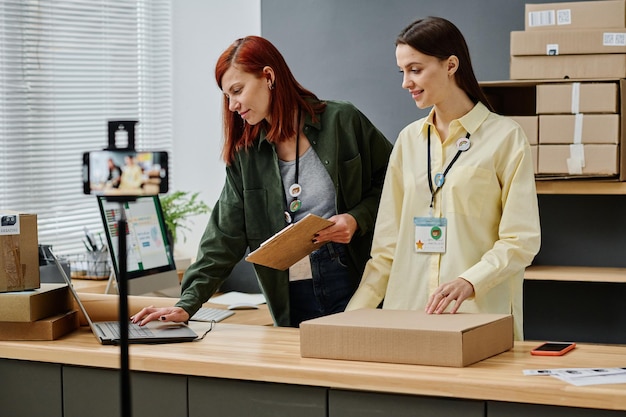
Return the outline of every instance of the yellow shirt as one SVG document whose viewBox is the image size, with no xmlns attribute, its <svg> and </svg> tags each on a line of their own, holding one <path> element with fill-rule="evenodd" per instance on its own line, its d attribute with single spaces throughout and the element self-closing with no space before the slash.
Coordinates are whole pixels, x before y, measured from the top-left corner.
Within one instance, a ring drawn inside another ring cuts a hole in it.
<svg viewBox="0 0 626 417">
<path fill-rule="evenodd" d="M 372 249 L 372 258 L 367 265 L 359 287 L 348 305 L 347 310 L 377 306 L 384 299 L 383 309 L 424 309 L 430 294 L 441 284 L 462 277 L 474 286 L 475 296 L 463 302 L 459 311 L 514 314 L 515 338 L 523 339 L 522 295 L 524 271 L 540 248 L 540 225 L 532 159 L 529 144 L 521 128 L 512 120 L 491 112 L 480 102 L 469 113 L 449 124 L 449 135 L 442 143 L 432 122 L 434 113 L 411 124 L 401 131 L 390 158 L 377 218 Z M 414 217 L 430 217 L 431 192 L 428 185 L 427 164 L 427 125 L 431 125 L 431 154 L 432 178 L 444 171 L 457 152 L 456 141 L 470 132 L 471 146 L 455 162 L 446 176 L 444 186 L 435 194 L 433 216 L 447 218 L 446 253 L 416 253 Z"/>
</svg>

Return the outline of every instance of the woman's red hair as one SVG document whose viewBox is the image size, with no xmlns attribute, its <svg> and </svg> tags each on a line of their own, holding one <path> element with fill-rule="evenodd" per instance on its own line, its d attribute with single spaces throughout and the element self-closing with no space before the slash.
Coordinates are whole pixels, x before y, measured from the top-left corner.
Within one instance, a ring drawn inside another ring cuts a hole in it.
<svg viewBox="0 0 626 417">
<path fill-rule="evenodd" d="M 218 85 L 222 90 L 222 79 L 226 71 L 235 64 L 239 70 L 253 74 L 259 77 L 263 77 L 263 68 L 270 67 L 274 70 L 275 82 L 270 98 L 269 117 L 272 122 L 271 126 L 265 120 L 255 125 L 250 125 L 244 122 L 238 113 L 229 111 L 229 99 L 224 95 L 223 105 L 224 146 L 221 154 L 227 164 L 231 164 L 234 160 L 236 153 L 251 146 L 260 133 L 261 129 L 265 129 L 268 142 L 281 142 L 287 140 L 296 134 L 294 115 L 295 110 L 307 112 L 314 118 L 316 113 L 320 113 L 326 105 L 319 100 L 315 94 L 301 86 L 296 80 L 286 63 L 282 55 L 272 43 L 262 37 L 254 36 L 249 36 L 237 40 L 232 44 L 220 55 L 215 68 L 215 77 Z"/>
</svg>

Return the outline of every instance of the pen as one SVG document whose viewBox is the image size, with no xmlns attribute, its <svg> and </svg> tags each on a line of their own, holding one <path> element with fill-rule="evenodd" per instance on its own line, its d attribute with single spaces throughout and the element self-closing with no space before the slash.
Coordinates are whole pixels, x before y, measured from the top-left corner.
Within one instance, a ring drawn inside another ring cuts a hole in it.
<svg viewBox="0 0 626 417">
<path fill-rule="evenodd" d="M 85 225 L 84 230 L 87 241 L 92 249 L 90 250 L 95 251 L 97 251 L 98 250 L 95 240 L 91 234 L 88 230 L 86 226 Z"/>
<path fill-rule="evenodd" d="M 93 248 L 88 245 L 88 244 L 84 239 L 82 242 L 87 250 L 89 252 L 93 251 Z"/>
</svg>

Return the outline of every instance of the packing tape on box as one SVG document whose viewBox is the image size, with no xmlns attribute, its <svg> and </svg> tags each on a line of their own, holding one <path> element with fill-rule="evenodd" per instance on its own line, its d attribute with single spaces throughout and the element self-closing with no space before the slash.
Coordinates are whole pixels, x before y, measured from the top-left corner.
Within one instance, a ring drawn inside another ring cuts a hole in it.
<svg viewBox="0 0 626 417">
<path fill-rule="evenodd" d="M 572 114 L 577 114 L 579 113 L 580 105 L 580 87 L 581 83 L 580 82 L 576 82 L 572 84 L 571 106 L 571 110 Z"/>
<path fill-rule="evenodd" d="M 24 273 L 20 255 L 19 239 L 19 235 L 3 235 L 0 240 L 0 273 L 6 275 L 6 288 L 0 288 L 3 291 L 8 290 L 10 291 L 24 287 Z"/>
<path fill-rule="evenodd" d="M 93 321 L 117 321 L 119 314 L 119 296 L 114 294 L 78 293 L 79 297 L 87 312 Z M 148 306 L 159 307 L 168 307 L 173 306 L 178 300 L 177 298 L 136 296 L 128 296 L 128 307 L 130 315 L 137 313 L 143 308 Z M 79 310 L 79 319 L 81 325 L 87 325 L 86 319 Z M 76 304 L 75 309 L 80 310 Z"/>
<path fill-rule="evenodd" d="M 582 170 L 585 165 L 584 152 L 584 144 L 570 144 L 570 158 L 567 159 L 568 173 L 571 175 L 580 175 L 583 173 Z"/>
<path fill-rule="evenodd" d="M 576 144 L 580 144 L 582 143 L 583 121 L 583 114 L 579 113 L 575 114 L 574 132 L 573 143 Z"/>
</svg>

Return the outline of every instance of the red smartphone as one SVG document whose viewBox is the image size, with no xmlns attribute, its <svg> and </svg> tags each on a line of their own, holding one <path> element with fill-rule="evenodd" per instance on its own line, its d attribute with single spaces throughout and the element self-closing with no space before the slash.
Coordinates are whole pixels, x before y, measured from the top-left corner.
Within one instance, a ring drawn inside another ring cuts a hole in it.
<svg viewBox="0 0 626 417">
<path fill-rule="evenodd" d="M 572 342 L 547 342 L 531 350 L 531 355 L 548 356 L 561 356 L 575 348 L 576 344 Z"/>
</svg>

